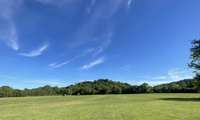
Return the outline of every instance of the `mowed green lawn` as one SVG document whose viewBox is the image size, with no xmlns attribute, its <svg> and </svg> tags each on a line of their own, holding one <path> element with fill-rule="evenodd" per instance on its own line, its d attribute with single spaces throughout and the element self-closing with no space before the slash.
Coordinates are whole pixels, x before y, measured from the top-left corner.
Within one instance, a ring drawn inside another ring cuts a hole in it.
<svg viewBox="0 0 200 120">
<path fill-rule="evenodd" d="M 0 98 L 0 120 L 200 120 L 200 94 L 137 94 L 135 95 L 111 95 L 77 96 L 69 96 L 65 97 L 61 96 L 43 97 L 35 97 L 13 98 Z"/>
</svg>

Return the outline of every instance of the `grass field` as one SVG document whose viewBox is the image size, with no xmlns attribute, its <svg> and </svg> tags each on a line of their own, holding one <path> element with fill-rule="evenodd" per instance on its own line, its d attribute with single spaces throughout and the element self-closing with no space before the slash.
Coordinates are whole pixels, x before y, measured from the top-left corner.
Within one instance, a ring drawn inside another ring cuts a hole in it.
<svg viewBox="0 0 200 120">
<path fill-rule="evenodd" d="M 200 120 L 200 94 L 139 94 L 136 95 L 110 95 L 88 96 L 72 96 L 64 97 L 60 96 L 46 97 L 35 97 L 13 98 L 0 98 L 0 120 Z"/>
</svg>

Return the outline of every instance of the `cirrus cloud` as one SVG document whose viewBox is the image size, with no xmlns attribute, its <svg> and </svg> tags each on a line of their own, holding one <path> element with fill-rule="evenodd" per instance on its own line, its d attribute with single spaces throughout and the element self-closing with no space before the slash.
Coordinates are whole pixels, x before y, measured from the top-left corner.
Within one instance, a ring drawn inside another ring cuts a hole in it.
<svg viewBox="0 0 200 120">
<path fill-rule="evenodd" d="M 96 66 L 105 62 L 105 58 L 103 57 L 101 57 L 89 63 L 82 66 L 81 69 L 84 70 L 92 68 Z"/>
<path fill-rule="evenodd" d="M 13 20 L 15 15 L 22 4 L 23 2 L 23 0 L 0 0 L 0 22 L 1 20 L 0 29 L 0 41 L 3 41 L 7 46 L 16 51 L 19 49 L 18 38 L 18 36 L 16 26 L 14 20 Z"/>
<path fill-rule="evenodd" d="M 45 43 L 47 44 L 45 44 L 38 48 L 27 53 L 19 53 L 19 55 L 27 57 L 34 57 L 42 55 L 45 50 L 47 50 L 47 49 L 49 46 L 49 44 Z"/>
</svg>

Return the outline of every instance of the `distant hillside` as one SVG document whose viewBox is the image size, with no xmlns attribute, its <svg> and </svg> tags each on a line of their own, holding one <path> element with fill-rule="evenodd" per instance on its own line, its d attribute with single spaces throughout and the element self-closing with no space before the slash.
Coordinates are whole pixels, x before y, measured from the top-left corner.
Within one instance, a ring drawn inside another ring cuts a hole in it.
<svg viewBox="0 0 200 120">
<path fill-rule="evenodd" d="M 186 80 L 181 80 L 176 82 L 166 83 L 168 84 L 163 84 L 155 86 L 154 87 L 154 92 L 159 93 L 194 93 L 198 92 L 197 87 L 197 85 L 198 81 L 193 79 L 184 79 Z"/>
<path fill-rule="evenodd" d="M 71 85 L 67 87 L 66 88 L 65 94 L 74 95 L 84 95 L 101 94 L 115 94 L 128 93 L 128 92 L 131 87 L 131 85 L 126 83 L 118 82 L 106 79 L 98 79 L 100 80 L 91 81 L 87 81 L 75 84 L 76 85 Z"/>
<path fill-rule="evenodd" d="M 81 82 L 67 87 L 61 87 L 63 88 L 56 87 L 46 86 L 33 89 L 26 89 L 22 90 L 14 89 L 8 86 L 4 86 L 0 87 L 0 97 L 12 97 L 33 96 L 40 96 L 61 95 L 89 95 L 108 94 L 127 94 L 148 93 L 194 93 L 198 92 L 197 85 L 198 87 L 199 82 L 196 80 L 191 79 L 181 80 L 181 81 L 158 85 L 153 87 L 149 85 L 146 83 L 144 83 L 140 85 L 131 85 L 127 83 L 113 81 L 108 79 L 100 79 L 98 80 Z"/>
</svg>

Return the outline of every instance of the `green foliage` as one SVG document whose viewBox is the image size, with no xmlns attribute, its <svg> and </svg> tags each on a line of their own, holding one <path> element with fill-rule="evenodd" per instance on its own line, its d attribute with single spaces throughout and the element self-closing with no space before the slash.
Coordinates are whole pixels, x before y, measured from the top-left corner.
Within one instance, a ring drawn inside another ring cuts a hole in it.
<svg viewBox="0 0 200 120">
<path fill-rule="evenodd" d="M 138 86 L 139 85 L 132 85 L 125 83 L 117 82 L 110 80 L 106 79 L 102 79 L 93 81 L 87 81 L 68 86 L 68 87 L 63 88 L 47 86 L 37 88 L 33 89 L 26 89 L 22 90 L 14 89 L 10 87 L 6 86 L 0 87 L 0 97 L 12 97 L 33 96 L 43 96 L 64 95 L 90 95 L 111 94 L 126 94 L 147 93 L 193 93 L 200 92 L 200 89 L 196 86 L 200 86 L 198 80 L 200 77 L 197 77 L 193 80 L 184 80 L 167 84 L 158 85 L 153 87 L 149 85 L 146 83 L 144 83 Z"/>
<path fill-rule="evenodd" d="M 1 87 L 0 88 L 0 97 L 11 97 L 13 94 L 13 89 L 8 86 L 3 86 Z"/>
<path fill-rule="evenodd" d="M 195 79 L 197 83 L 196 82 L 196 87 L 198 90 L 199 92 L 200 90 L 200 40 L 195 40 L 192 42 L 193 46 L 191 49 L 191 63 L 188 65 L 192 68 L 195 69 L 196 75 Z"/>
<path fill-rule="evenodd" d="M 14 89 L 10 87 L 6 86 L 2 86 L 1 88 L 0 86 L 0 97 L 16 97 L 31 96 L 44 96 L 57 95 L 61 94 L 61 88 L 48 86 L 41 87 L 34 89 L 26 89 L 22 90 Z"/>
<path fill-rule="evenodd" d="M 121 94 L 126 92 L 126 89 L 131 88 L 131 85 L 130 85 L 126 83 L 115 82 L 107 79 L 99 79 L 101 80 L 89 81 L 88 81 L 80 83 L 73 85 L 70 86 L 65 89 L 67 89 L 65 94 L 72 95 L 85 95 L 102 94 Z"/>
<path fill-rule="evenodd" d="M 192 42 L 193 46 L 191 49 L 191 62 L 189 66 L 193 68 L 198 72 L 199 72 L 200 68 L 200 40 L 195 40 Z"/>
<path fill-rule="evenodd" d="M 153 91 L 152 87 L 147 84 L 148 83 L 144 83 L 138 87 L 138 88 L 139 93 L 149 93 L 153 92 Z"/>
<path fill-rule="evenodd" d="M 197 87 L 196 89 L 197 80 L 189 79 L 185 79 L 187 80 L 177 81 L 179 82 L 174 82 L 167 84 L 165 84 L 154 86 L 154 92 L 159 93 L 194 93 L 198 92 Z"/>
</svg>

